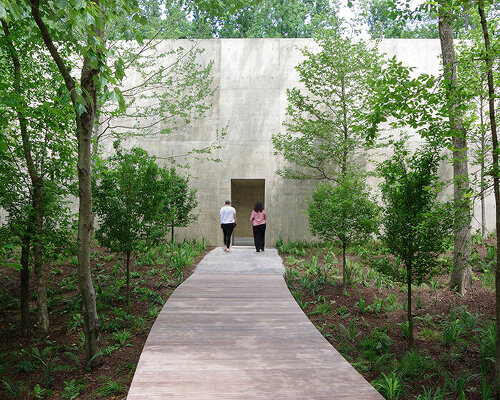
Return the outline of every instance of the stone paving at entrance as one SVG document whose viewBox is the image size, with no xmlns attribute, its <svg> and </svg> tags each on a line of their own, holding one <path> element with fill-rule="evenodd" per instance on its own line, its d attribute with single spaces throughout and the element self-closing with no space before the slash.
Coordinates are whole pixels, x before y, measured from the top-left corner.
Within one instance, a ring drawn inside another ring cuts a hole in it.
<svg viewBox="0 0 500 400">
<path fill-rule="evenodd" d="M 283 278 L 284 267 L 276 249 L 268 249 L 262 254 L 249 247 L 233 247 L 230 253 L 224 253 L 221 248 L 214 249 L 199 263 L 193 275 L 175 290 L 156 320 L 146 342 L 129 391 L 127 400 L 183 399 L 187 400 L 274 399 L 329 399 L 378 400 L 383 398 L 323 337 L 310 322 L 292 297 Z"/>
</svg>

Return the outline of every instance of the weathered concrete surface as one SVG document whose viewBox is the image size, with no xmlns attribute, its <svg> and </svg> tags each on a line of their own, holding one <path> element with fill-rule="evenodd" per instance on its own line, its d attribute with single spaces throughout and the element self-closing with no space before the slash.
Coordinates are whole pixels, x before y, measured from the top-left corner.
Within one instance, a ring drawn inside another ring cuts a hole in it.
<svg viewBox="0 0 500 400">
<path fill-rule="evenodd" d="M 265 206 L 268 216 L 266 243 L 272 245 L 281 234 L 284 239 L 309 239 L 307 219 L 303 212 L 306 207 L 306 198 L 311 192 L 314 182 L 285 181 L 274 173 L 285 163 L 281 157 L 274 155 L 271 139 L 272 135 L 284 130 L 283 123 L 287 121 L 286 113 L 287 101 L 286 90 L 293 87 L 302 87 L 295 67 L 303 58 L 300 49 L 306 47 L 315 48 L 313 39 L 216 39 L 200 41 L 198 45 L 206 50 L 200 57 L 200 61 L 214 60 L 213 74 L 214 84 L 218 89 L 213 106 L 205 118 L 176 134 L 155 138 L 130 139 L 125 142 L 125 146 L 140 146 L 159 157 L 183 154 L 195 148 L 206 146 L 215 139 L 217 130 L 227 126 L 229 133 L 222 143 L 223 148 L 213 154 L 222 161 L 216 164 L 190 160 L 190 173 L 198 179 L 191 180 L 191 185 L 198 190 L 198 221 L 190 227 L 176 230 L 182 236 L 206 237 L 212 244 L 222 244 L 222 235 L 218 226 L 218 212 L 227 197 L 231 197 L 231 179 L 265 179 Z M 388 57 L 394 56 L 408 66 L 415 67 L 414 74 L 425 73 L 440 74 L 440 53 L 439 40 L 411 39 L 385 39 L 380 42 L 380 50 Z M 165 51 L 172 47 L 181 46 L 187 48 L 192 44 L 185 40 L 165 42 L 157 51 Z M 487 199 L 487 221 L 493 230 L 493 196 Z M 444 166 L 439 170 L 442 176 L 451 177 L 451 166 Z M 248 219 L 250 215 L 238 215 L 240 221 Z M 127 79 L 128 85 L 135 82 L 134 75 Z M 371 183 L 375 191 L 377 182 L 373 179 Z M 480 218 L 480 209 L 476 208 L 476 217 Z M 420 142 L 415 138 L 414 147 Z M 376 159 L 384 158 L 383 152 Z M 108 149 L 113 148 L 108 142 Z"/>
<path fill-rule="evenodd" d="M 265 251 L 265 259 L 248 247 L 223 256 L 221 249 L 214 250 L 202 261 L 194 274 L 175 290 L 156 320 L 146 342 L 128 394 L 127 400 L 157 400 L 161 399 L 206 400 L 272 399 L 303 400 L 382 400 L 383 398 L 323 337 L 309 321 L 292 297 L 278 268 L 273 270 L 269 265 L 280 265 L 281 261 L 277 253 Z M 227 273 L 231 268 L 242 273 Z M 246 273 L 250 263 L 252 274 Z M 215 265 L 214 260 L 220 260 L 220 266 Z"/>
<path fill-rule="evenodd" d="M 205 256 L 203 260 L 197 266 L 195 273 L 206 274 L 276 274 L 282 276 L 285 272 L 285 268 L 279 255 L 276 249 L 269 248 L 262 252 L 257 253 L 255 250 L 244 247 L 233 246 L 229 253 L 225 252 L 222 247 L 218 247 Z"/>
</svg>

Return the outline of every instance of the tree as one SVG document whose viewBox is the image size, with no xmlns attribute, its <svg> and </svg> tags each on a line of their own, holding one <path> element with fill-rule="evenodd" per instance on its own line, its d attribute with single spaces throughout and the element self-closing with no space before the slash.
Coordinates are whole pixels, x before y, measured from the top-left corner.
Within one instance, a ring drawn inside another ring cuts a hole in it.
<svg viewBox="0 0 500 400">
<path fill-rule="evenodd" d="M 472 268 L 470 264 L 471 252 L 471 232 L 470 225 L 471 217 L 470 213 L 471 207 L 469 197 L 470 186 L 469 181 L 467 133 L 463 124 L 461 109 L 461 101 L 458 84 L 456 61 L 453 39 L 452 9 L 443 2 L 439 7 L 439 33 L 444 72 L 445 92 L 447 99 L 450 136 L 452 136 L 454 188 L 454 197 L 455 207 L 458 211 L 455 226 L 453 261 L 454 266 L 450 282 L 450 286 L 457 289 L 459 293 L 464 294 L 471 284 Z"/>
<path fill-rule="evenodd" d="M 163 49 L 164 41 L 150 41 L 142 46 L 137 46 L 127 43 L 123 46 L 115 46 L 115 52 L 121 55 L 124 73 L 135 72 L 137 83 L 122 90 L 125 107 L 120 109 L 110 97 L 104 97 L 99 105 L 99 116 L 95 133 L 94 154 L 97 154 L 98 145 L 104 139 L 117 139 L 128 137 L 164 135 L 181 132 L 186 126 L 203 117 L 212 105 L 212 100 L 216 90 L 213 86 L 212 70 L 213 62 L 201 63 L 198 59 L 203 50 L 195 43 L 189 48 L 178 47 L 167 50 Z M 226 132 L 222 131 L 217 137 L 216 143 Z"/>
<path fill-rule="evenodd" d="M 127 3 L 102 0 L 92 0 L 76 3 L 68 2 L 54 6 L 50 3 L 41 7 L 40 0 L 30 0 L 30 9 L 31 15 L 39 29 L 46 47 L 57 66 L 63 79 L 73 107 L 76 127 L 76 137 L 78 145 L 78 161 L 77 165 L 78 175 L 79 210 L 78 225 L 78 265 L 79 287 L 83 302 L 83 311 L 86 357 L 94 364 L 100 363 L 99 324 L 96 306 L 96 297 L 91 278 L 90 261 L 90 233 L 93 226 L 90 152 L 99 88 L 102 95 L 111 96 L 110 92 L 106 91 L 108 82 L 112 84 L 123 75 L 120 62 L 115 62 L 115 69 L 114 73 L 106 64 L 107 56 L 104 40 L 104 32 L 108 7 L 118 14 L 120 9 L 124 14 L 131 10 Z M 68 52 L 83 57 L 79 86 L 73 74 L 68 59 L 64 57 L 56 42 L 60 38 L 66 39 L 66 44 L 69 48 Z M 119 90 L 114 90 L 115 96 L 121 97 Z M 51 20 L 48 25 L 44 19 Z M 84 46 L 80 40 L 84 37 Z"/>
<path fill-rule="evenodd" d="M 225 38 L 263 38 L 280 37 L 285 38 L 312 37 L 314 33 L 323 23 L 325 16 L 331 13 L 333 9 L 327 0 L 293 0 L 289 1 L 277 0 L 264 0 L 257 2 L 253 2 L 247 6 L 242 8 L 236 13 L 217 20 L 212 25 L 215 36 Z"/>
<path fill-rule="evenodd" d="M 409 327 L 409 348 L 413 347 L 412 284 L 420 285 L 441 270 L 437 258 L 445 249 L 444 243 L 451 232 L 453 216 L 451 205 L 439 203 L 437 198 L 440 187 L 438 183 L 437 170 L 440 158 L 438 154 L 438 149 L 426 146 L 411 156 L 401 143 L 395 147 L 392 158 L 381 163 L 379 170 L 384 181 L 380 184 L 384 203 L 383 220 L 384 231 L 382 237 L 385 244 L 391 253 L 396 257 L 395 262 L 385 266 L 380 271 L 407 285 L 407 302 L 408 306 L 407 315 Z"/>
<path fill-rule="evenodd" d="M 296 67 L 307 90 L 294 88 L 287 91 L 288 102 L 287 115 L 289 122 L 285 123 L 286 133 L 273 135 L 272 139 L 276 154 L 281 154 L 289 164 L 278 171 L 279 175 L 289 179 L 315 179 L 339 182 L 353 170 L 357 168 L 358 163 L 353 162 L 353 158 L 366 147 L 365 132 L 369 126 L 366 116 L 370 94 L 369 84 L 379 73 L 379 60 L 376 49 L 361 41 L 354 42 L 351 38 L 345 37 L 339 21 L 332 21 L 333 28 L 324 31 L 316 38 L 320 51 L 303 50 L 305 60 Z"/>
<path fill-rule="evenodd" d="M 172 168 L 162 168 L 159 170 L 161 191 L 164 196 L 160 213 L 165 220 L 167 226 L 171 228 L 171 241 L 174 242 L 174 227 L 185 227 L 197 219 L 197 215 L 192 213 L 198 204 L 196 197 L 196 190 L 189 188 L 189 180 L 179 175 L 173 166 Z"/>
<path fill-rule="evenodd" d="M 40 322 L 43 332 L 49 331 L 49 318 L 44 268 L 45 254 L 52 241 L 49 232 L 45 225 L 57 217 L 62 217 L 59 224 L 49 226 L 57 231 L 64 228 L 64 209 L 66 202 L 64 198 L 69 195 L 73 171 L 72 165 L 75 160 L 75 146 L 66 136 L 68 130 L 73 128 L 68 113 L 68 107 L 59 103 L 61 94 L 60 88 L 63 83 L 50 57 L 44 53 L 39 35 L 28 27 L 33 27 L 30 21 L 25 19 L 8 23 L 6 19 L 1 19 L 3 34 L 1 38 L 0 61 L 5 83 L 0 89 L 4 115 L 8 121 L 0 134 L 4 138 L 7 148 L 5 152 L 0 152 L 3 167 L 0 173 L 4 190 L 0 197 L 0 203 L 4 209 L 8 211 L 8 221 L 11 234 L 18 239 L 21 249 L 21 316 L 23 331 L 27 332 L 30 326 L 29 319 L 28 292 L 30 247 L 34 249 L 34 270 L 37 280 L 37 302 Z"/>
<path fill-rule="evenodd" d="M 493 162 L 492 169 L 496 211 L 497 254 L 495 282 L 496 282 L 496 355 L 495 378 L 495 389 L 496 399 L 500 400 L 500 243 L 498 239 L 500 232 L 500 182 L 499 147 L 496 121 L 495 102 L 495 88 L 493 76 L 493 51 L 490 40 L 490 33 L 486 16 L 485 8 L 485 4 L 483 0 L 478 0 L 477 6 L 482 28 L 484 41 L 484 60 L 486 69 L 488 90 L 488 104 L 490 124 L 490 129 L 492 141 Z"/>
<path fill-rule="evenodd" d="M 157 243 L 164 237 L 167 228 L 162 222 L 163 201 L 166 195 L 160 182 L 160 174 L 154 158 L 149 156 L 146 151 L 139 148 L 132 148 L 128 153 L 118 148 L 116 155 L 99 166 L 94 183 L 94 207 L 99 220 L 99 225 L 96 231 L 96 237 L 101 244 L 107 247 L 112 251 L 123 253 L 126 258 L 127 303 L 127 311 L 130 312 L 130 259 L 133 254 L 146 245 Z"/>
<path fill-rule="evenodd" d="M 370 198 L 365 184 L 360 177 L 353 177 L 350 179 L 346 179 L 335 187 L 330 183 L 319 184 L 317 189 L 312 193 L 312 201 L 308 202 L 307 212 L 311 233 L 324 239 L 330 241 L 337 238 L 342 244 L 343 287 L 347 284 L 346 249 L 350 244 L 362 242 L 378 230 L 378 207 Z"/>
</svg>

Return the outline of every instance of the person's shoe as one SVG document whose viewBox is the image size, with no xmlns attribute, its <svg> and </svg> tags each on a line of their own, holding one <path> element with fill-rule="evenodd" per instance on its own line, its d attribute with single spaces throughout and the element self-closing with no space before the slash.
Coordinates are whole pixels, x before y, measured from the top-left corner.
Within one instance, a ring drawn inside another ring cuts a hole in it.
<svg viewBox="0 0 500 400">
<path fill-rule="evenodd" d="M 256 252 L 260 252 L 259 248 L 258 250 L 257 248 Z"/>
<path fill-rule="evenodd" d="M 230 250 L 231 249 L 227 248 L 226 247 L 225 252 L 230 252 Z"/>
</svg>

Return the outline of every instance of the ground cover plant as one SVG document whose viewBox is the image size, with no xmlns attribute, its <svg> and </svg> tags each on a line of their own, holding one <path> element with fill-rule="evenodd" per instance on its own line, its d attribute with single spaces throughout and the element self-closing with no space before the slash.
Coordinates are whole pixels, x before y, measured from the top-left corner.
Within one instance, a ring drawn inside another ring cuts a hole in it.
<svg viewBox="0 0 500 400">
<path fill-rule="evenodd" d="M 494 267 L 496 239 L 492 236 L 484 241 L 479 233 L 473 237 L 473 285 L 463 297 L 448 288 L 452 265 L 452 251 L 447 251 L 439 260 L 442 273 L 426 283 L 413 287 L 414 349 L 408 347 L 409 326 L 407 320 L 407 288 L 379 271 L 394 259 L 380 242 L 373 240 L 364 245 L 351 246 L 348 250 L 347 260 L 349 286 L 342 287 L 342 248 L 340 243 L 298 242 L 279 240 L 277 245 L 287 269 L 285 279 L 298 304 L 327 340 L 387 399 L 493 399 L 495 343 L 496 333 L 494 319 L 495 312 Z"/>
<path fill-rule="evenodd" d="M 23 337 L 19 313 L 19 274 L 13 269 L 0 269 L 0 279 L 4 284 L 0 292 L 0 399 L 74 399 L 125 398 L 129 386 L 145 341 L 152 325 L 166 300 L 178 285 L 191 274 L 197 262 L 210 248 L 205 241 L 185 240 L 178 243 L 164 242 L 133 257 L 133 266 L 130 273 L 131 289 L 130 314 L 126 310 L 126 263 L 123 255 L 108 252 L 104 248 L 96 247 L 91 248 L 91 265 L 96 293 L 97 310 L 100 318 L 101 345 L 104 364 L 90 369 L 83 348 L 81 302 L 77 287 L 76 256 L 70 252 L 62 255 L 48 266 L 48 298 L 52 329 L 47 335 L 36 329 L 29 337 Z M 36 291 L 31 288 L 31 313 L 35 313 Z"/>
</svg>

